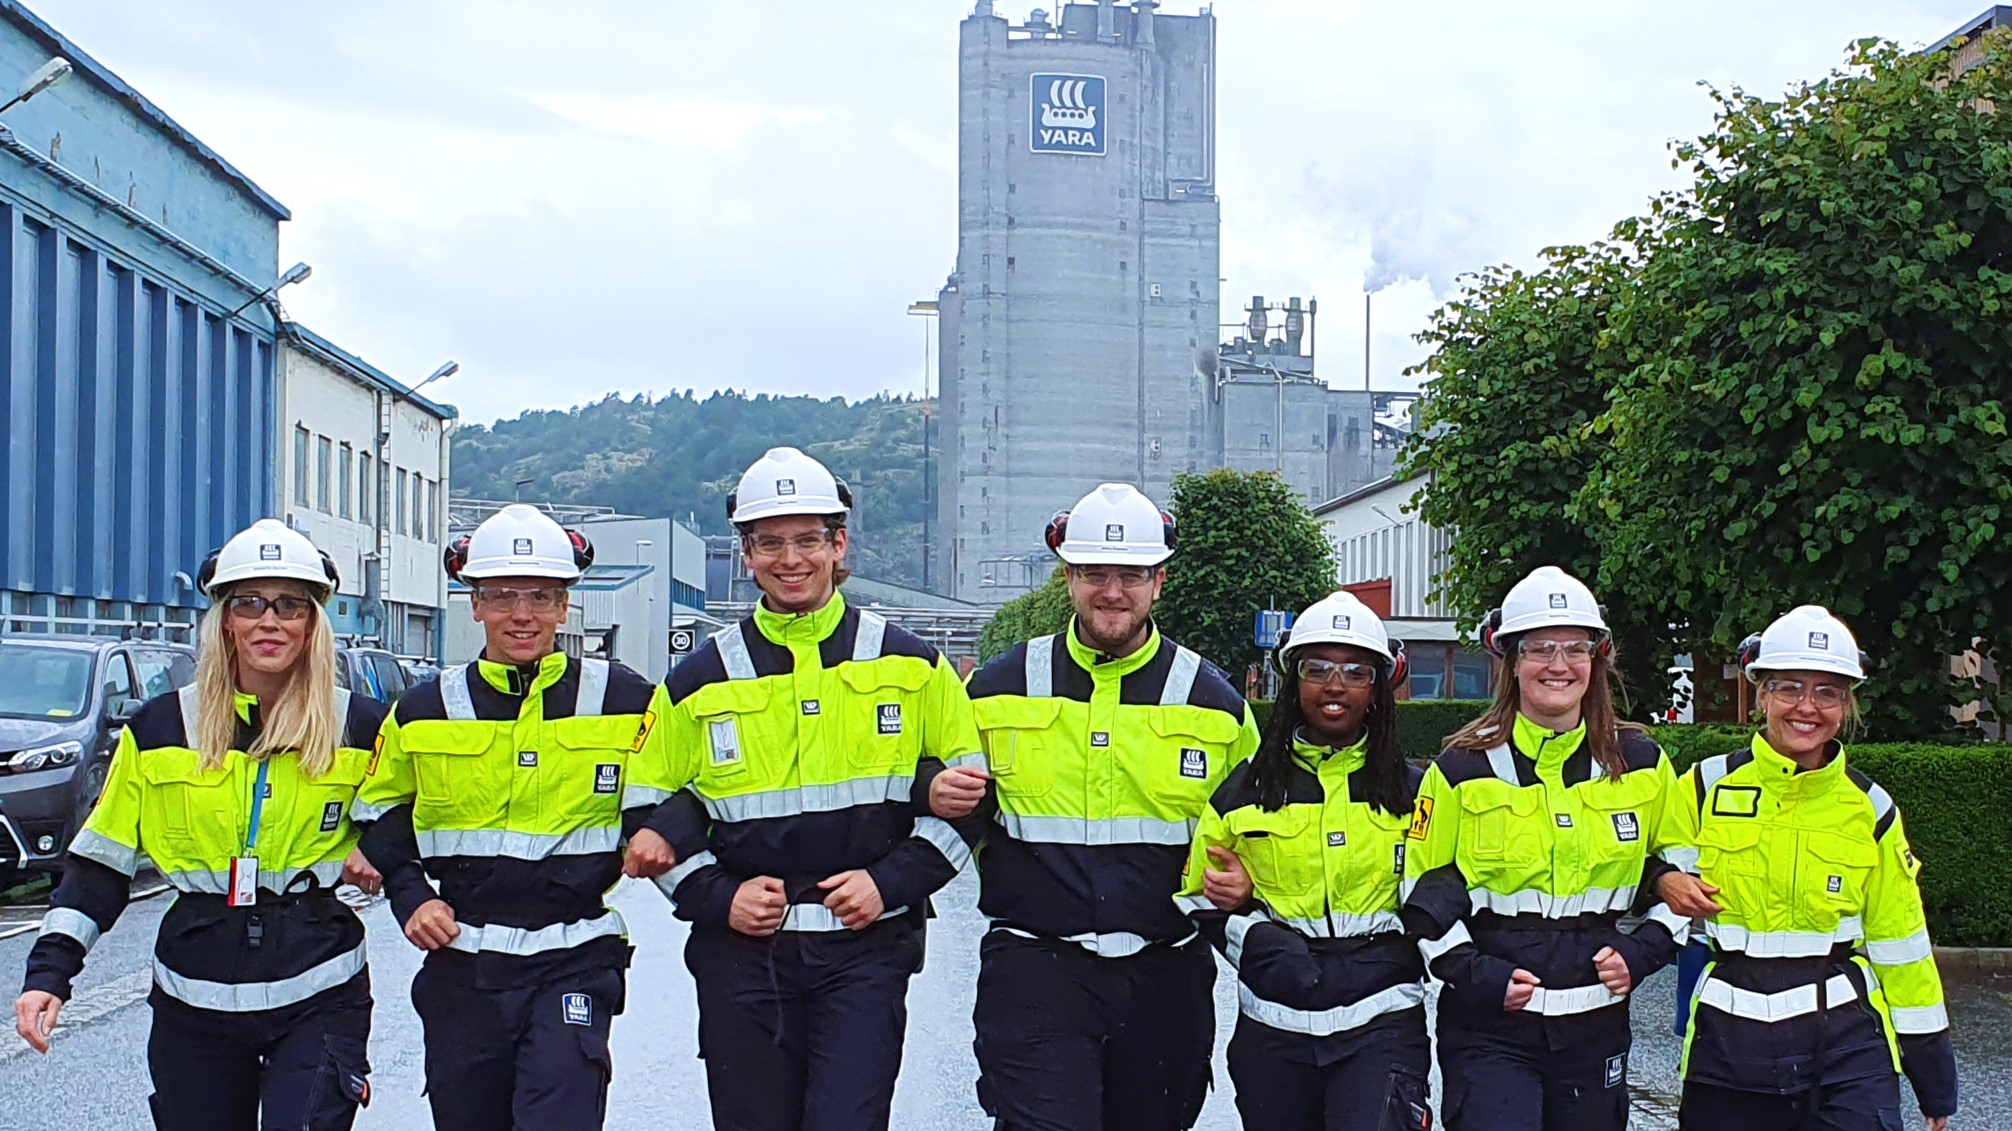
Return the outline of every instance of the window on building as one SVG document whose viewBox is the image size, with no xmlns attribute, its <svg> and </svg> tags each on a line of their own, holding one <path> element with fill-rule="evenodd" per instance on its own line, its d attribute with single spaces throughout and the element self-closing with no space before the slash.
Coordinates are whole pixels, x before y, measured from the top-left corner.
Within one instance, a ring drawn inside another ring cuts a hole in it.
<svg viewBox="0 0 2012 1131">
<path fill-rule="evenodd" d="M 417 539 L 425 538 L 424 505 L 424 481 L 422 476 L 414 472 L 411 482 L 411 521 L 409 529 L 411 536 Z"/>
<path fill-rule="evenodd" d="M 325 513 L 332 513 L 332 468 L 333 448 L 331 438 L 324 436 L 316 438 L 315 464 L 316 482 L 315 496 L 317 509 Z"/>
<path fill-rule="evenodd" d="M 407 497 L 407 488 L 408 472 L 404 469 L 396 469 L 395 520 L 392 531 L 403 534 L 406 530 L 408 520 Z"/>
<path fill-rule="evenodd" d="M 427 505 L 426 509 L 427 539 L 432 542 L 439 543 L 439 481 L 429 481 L 427 485 Z"/>
<path fill-rule="evenodd" d="M 373 475 L 373 458 L 365 452 L 358 455 L 358 484 L 357 519 L 366 524 L 373 523 L 376 506 L 376 491 Z"/>
<path fill-rule="evenodd" d="M 308 455 L 310 434 L 305 427 L 297 426 L 294 439 L 294 479 L 293 500 L 296 505 L 305 506 L 308 501 Z"/>
<path fill-rule="evenodd" d="M 340 517 L 349 518 L 352 512 L 351 508 L 352 484 L 354 463 L 352 446 L 345 442 L 340 447 L 337 465 L 338 472 L 337 513 Z"/>
</svg>

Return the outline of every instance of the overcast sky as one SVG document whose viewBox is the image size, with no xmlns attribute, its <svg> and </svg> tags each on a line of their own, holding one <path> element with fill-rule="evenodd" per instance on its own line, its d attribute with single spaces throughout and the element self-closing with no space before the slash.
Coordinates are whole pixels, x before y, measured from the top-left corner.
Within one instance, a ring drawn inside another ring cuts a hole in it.
<svg viewBox="0 0 2012 1131">
<path fill-rule="evenodd" d="M 477 421 L 641 391 L 724 387 L 850 397 L 921 388 L 922 327 L 904 308 L 938 288 L 955 259 L 956 37 L 971 0 L 570 0 L 565 4 L 470 0 L 346 0 L 338 4 L 246 4 L 234 0 L 28 0 L 32 7 L 290 207 L 280 264 L 309 260 L 315 276 L 284 295 L 290 314 L 398 376 L 414 381 L 451 356 L 462 372 L 428 390 Z M 1364 281 L 1403 277 L 1376 299 L 1375 383 L 1392 387 L 1423 352 L 1409 340 L 1460 272 L 1493 262 L 1531 263 L 1544 245 L 1592 241 L 1676 180 L 1667 141 L 1705 131 L 1711 107 L 1699 81 L 1771 94 L 1840 65 L 1850 40 L 1876 34 L 1916 47 L 1937 40 L 1983 9 L 1982 0 L 1719 0 L 1397 4 L 1332 0 L 1219 0 L 1219 149 L 1225 321 L 1250 294 L 1319 296 L 1321 373 L 1337 385 L 1361 381 Z M 1005 0 L 999 10 L 1018 23 L 1039 0 Z M 1194 14 L 1198 0 L 1163 0 L 1162 13 Z"/>
</svg>

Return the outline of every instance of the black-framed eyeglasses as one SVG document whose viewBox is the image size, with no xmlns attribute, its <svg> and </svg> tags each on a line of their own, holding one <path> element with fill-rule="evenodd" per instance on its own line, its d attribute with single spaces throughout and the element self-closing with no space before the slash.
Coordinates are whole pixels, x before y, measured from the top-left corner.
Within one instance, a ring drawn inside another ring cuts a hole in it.
<svg viewBox="0 0 2012 1131">
<path fill-rule="evenodd" d="M 1792 704 L 1799 704 L 1805 701 L 1813 701 L 1819 709 L 1832 710 L 1841 708 L 1849 701 L 1850 693 L 1848 688 L 1833 683 L 1818 683 L 1810 684 L 1800 680 L 1781 678 L 1769 678 L 1763 684 L 1764 689 Z"/>
<path fill-rule="evenodd" d="M 1304 657 L 1297 661 L 1297 670 L 1301 681 L 1324 685 L 1338 681 L 1343 687 L 1360 689 L 1374 685 L 1378 669 L 1373 665 L 1352 661 L 1338 662 L 1312 657 Z"/>
<path fill-rule="evenodd" d="M 224 603 L 231 615 L 239 620 L 256 621 L 263 617 L 267 609 L 271 609 L 280 621 L 294 621 L 305 617 L 316 602 L 306 597 L 287 595 L 270 598 L 255 594 L 242 594 L 228 597 Z"/>
<path fill-rule="evenodd" d="M 472 588 L 473 599 L 488 607 L 500 609 L 513 609 L 521 602 L 534 612 L 549 612 L 561 606 L 564 602 L 566 590 L 561 586 L 513 587 L 483 585 Z"/>
</svg>

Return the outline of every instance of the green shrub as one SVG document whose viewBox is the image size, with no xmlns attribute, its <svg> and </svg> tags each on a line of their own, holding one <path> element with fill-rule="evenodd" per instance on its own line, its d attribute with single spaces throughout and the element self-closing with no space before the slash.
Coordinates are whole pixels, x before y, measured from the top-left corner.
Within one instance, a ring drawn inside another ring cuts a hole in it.
<svg viewBox="0 0 2012 1131">
<path fill-rule="evenodd" d="M 1652 727 L 1651 734 L 1670 758 L 1677 772 L 1681 773 L 1702 759 L 1744 748 L 1749 745 L 1754 728 L 1728 725 L 1707 724 L 1703 725 L 1669 725 Z"/>
<path fill-rule="evenodd" d="M 1484 700 L 1410 700 L 1398 702 L 1399 742 L 1405 757 L 1417 762 L 1426 762 L 1437 756 L 1445 738 L 1485 711 L 1490 703 Z M 1260 700 L 1249 703 L 1261 733 L 1269 722 L 1273 705 L 1271 701 Z"/>
</svg>

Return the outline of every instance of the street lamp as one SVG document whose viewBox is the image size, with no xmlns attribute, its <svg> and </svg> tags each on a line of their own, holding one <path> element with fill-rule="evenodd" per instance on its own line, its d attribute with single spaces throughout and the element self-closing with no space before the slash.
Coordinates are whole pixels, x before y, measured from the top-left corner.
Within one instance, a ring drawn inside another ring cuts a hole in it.
<svg viewBox="0 0 2012 1131">
<path fill-rule="evenodd" d="M 522 489 L 536 481 L 531 478 L 520 479 L 515 481 L 515 501 L 522 502 Z"/>
<path fill-rule="evenodd" d="M 931 561 L 933 550 L 931 536 L 934 505 L 930 433 L 933 414 L 933 403 L 930 398 L 931 340 L 930 322 L 924 321 L 923 414 L 923 500 L 924 504 L 923 525 L 922 588 L 926 591 L 933 591 L 931 583 Z M 908 305 L 907 314 L 932 319 L 940 318 L 940 304 L 932 300 L 919 300 Z"/>
<path fill-rule="evenodd" d="M 60 56 L 55 56 L 27 77 L 13 98 L 0 106 L 0 113 L 26 101 L 68 77 L 73 72 L 72 63 Z"/>
<path fill-rule="evenodd" d="M 275 295 L 278 291 L 286 286 L 306 280 L 312 273 L 312 267 L 304 262 L 298 262 L 285 272 L 269 287 L 257 293 L 230 313 L 226 318 L 235 317 L 256 302 Z"/>
</svg>

